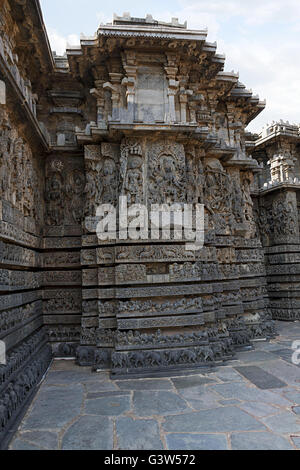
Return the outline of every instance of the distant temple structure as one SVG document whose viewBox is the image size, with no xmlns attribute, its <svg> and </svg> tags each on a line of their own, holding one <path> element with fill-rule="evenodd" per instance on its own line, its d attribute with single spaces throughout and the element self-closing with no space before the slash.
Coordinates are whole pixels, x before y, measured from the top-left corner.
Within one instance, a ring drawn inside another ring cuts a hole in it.
<svg viewBox="0 0 300 470">
<path fill-rule="evenodd" d="M 247 125 L 264 109 L 265 104 L 241 83 L 237 74 L 224 71 L 225 57 L 216 53 L 217 45 L 206 41 L 207 31 L 189 30 L 174 17 L 171 23 L 156 22 L 150 14 L 144 19 L 115 15 L 112 24 L 100 25 L 95 37 L 81 39 L 80 46 L 69 48 L 63 58 L 51 52 L 38 0 L 2 0 L 0 8 L 0 339 L 6 345 L 7 363 L 0 366 L 0 441 L 5 442 L 6 432 L 34 393 L 53 356 L 75 358 L 78 364 L 92 366 L 94 370 L 109 369 L 113 377 L 147 376 L 214 366 L 232 358 L 237 349 L 251 347 L 258 340 L 268 340 L 276 334 L 273 320 L 300 320 L 300 243 L 299 239 L 300 155 L 300 127 L 281 122 L 267 126 L 259 136 L 247 132 Z M 121 239 L 101 241 L 97 235 L 97 207 L 108 203 L 118 208 L 119 196 L 125 197 L 129 205 L 203 204 L 205 208 L 205 245 L 201 251 L 186 250 L 186 243 L 171 236 L 167 239 Z"/>
</svg>

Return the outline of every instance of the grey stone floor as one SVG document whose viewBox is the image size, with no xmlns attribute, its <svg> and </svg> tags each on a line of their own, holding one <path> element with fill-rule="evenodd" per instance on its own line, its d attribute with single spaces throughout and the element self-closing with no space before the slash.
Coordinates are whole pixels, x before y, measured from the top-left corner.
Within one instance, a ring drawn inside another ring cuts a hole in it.
<svg viewBox="0 0 300 470">
<path fill-rule="evenodd" d="M 133 380 L 112 382 L 106 372 L 95 374 L 88 368 L 77 367 L 72 361 L 55 361 L 18 430 L 9 448 L 16 450 L 96 449 L 101 450 L 222 450 L 226 449 L 273 450 L 300 449 L 300 367 L 292 364 L 292 342 L 300 339 L 300 322 L 294 323 L 278 323 L 279 336 L 270 342 L 256 342 L 256 350 L 238 353 L 236 360 L 225 366 L 219 367 L 211 373 L 197 373 L 191 376 L 168 378 Z"/>
</svg>

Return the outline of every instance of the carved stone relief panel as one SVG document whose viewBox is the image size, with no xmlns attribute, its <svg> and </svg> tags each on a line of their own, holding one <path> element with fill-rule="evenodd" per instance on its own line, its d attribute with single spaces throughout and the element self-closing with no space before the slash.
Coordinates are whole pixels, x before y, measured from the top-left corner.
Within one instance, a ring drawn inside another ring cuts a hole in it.
<svg viewBox="0 0 300 470">
<path fill-rule="evenodd" d="M 85 146 L 85 160 L 86 182 L 84 191 L 85 199 L 85 216 L 94 217 L 96 214 L 97 207 L 101 204 L 111 204 L 116 205 L 118 197 L 117 193 L 119 181 L 119 146 L 114 144 L 104 143 L 101 145 L 93 145 Z"/>
<path fill-rule="evenodd" d="M 66 157 L 62 158 L 53 156 L 48 158 L 46 165 L 45 200 L 46 204 L 45 215 L 45 225 L 54 227 L 65 226 L 80 225 L 83 217 L 84 191 L 85 185 L 85 176 L 83 168 L 83 163 L 81 159 L 76 157 Z"/>
<path fill-rule="evenodd" d="M 144 158 L 142 141 L 137 139 L 124 139 L 121 144 L 120 167 L 120 195 L 127 197 L 128 204 L 142 204 L 144 201 Z"/>
<path fill-rule="evenodd" d="M 147 146 L 148 160 L 148 204 L 181 203 L 186 202 L 186 166 L 184 146 L 178 143 L 165 140 L 151 143 Z"/>
</svg>

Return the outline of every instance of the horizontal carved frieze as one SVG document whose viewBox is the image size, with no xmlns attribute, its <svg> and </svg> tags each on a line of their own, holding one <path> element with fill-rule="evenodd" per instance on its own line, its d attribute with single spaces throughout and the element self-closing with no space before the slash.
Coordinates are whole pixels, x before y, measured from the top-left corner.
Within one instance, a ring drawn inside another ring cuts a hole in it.
<svg viewBox="0 0 300 470">
<path fill-rule="evenodd" d="M 80 326 L 63 326 L 59 325 L 57 326 L 53 326 L 47 327 L 47 331 L 48 337 L 50 342 L 60 342 L 77 341 L 77 342 L 80 340 L 81 328 Z"/>
<path fill-rule="evenodd" d="M 39 254 L 36 252 L 20 246 L 0 242 L 0 264 L 6 265 L 27 267 L 32 268 L 38 267 L 39 263 Z"/>
<path fill-rule="evenodd" d="M 154 296 L 158 297 L 173 296 L 179 296 L 191 294 L 212 293 L 216 286 L 205 284 L 202 285 L 198 284 L 183 286 L 169 286 L 157 287 L 153 286 L 145 287 L 127 288 L 105 289 L 98 289 L 98 298 L 119 298 L 117 299 L 126 298 L 131 298 L 150 297 Z"/>
<path fill-rule="evenodd" d="M 254 249 L 250 250 L 246 249 L 247 250 L 236 250 L 236 259 L 238 263 L 251 262 L 264 262 L 264 253 L 263 249 Z"/>
<path fill-rule="evenodd" d="M 136 319 L 118 319 L 117 321 L 118 329 L 132 329 L 151 328 L 155 328 L 170 327 L 204 325 L 204 319 L 202 314 L 195 315 L 175 316 L 150 318 Z"/>
<path fill-rule="evenodd" d="M 80 267 L 80 251 L 76 252 L 61 252 L 43 253 L 43 268 L 66 268 L 70 267 L 75 268 Z"/>
<path fill-rule="evenodd" d="M 186 297 L 188 298 L 174 299 L 162 301 L 156 300 L 142 300 L 120 301 L 118 305 L 118 318 L 123 318 L 143 316 L 157 316 L 158 314 L 167 315 L 182 313 L 198 313 L 202 312 L 203 306 L 202 297 Z M 103 310 L 105 307 L 104 303 Z"/>
<path fill-rule="evenodd" d="M 9 310 L 1 311 L 0 314 L 0 338 L 4 337 L 17 327 L 24 326 L 26 323 L 42 313 L 42 301 L 37 301 L 30 304 L 25 305 L 20 307 Z"/>
<path fill-rule="evenodd" d="M 21 293 L 5 295 L 0 295 L 0 311 L 3 310 L 12 308 L 40 300 L 42 297 L 42 292 L 40 291 L 34 291 L 30 292 Z"/>
<path fill-rule="evenodd" d="M 82 280 L 82 275 L 81 271 L 49 271 L 41 273 L 42 277 L 43 286 L 60 285 L 80 285 Z"/>
<path fill-rule="evenodd" d="M 62 313 L 80 313 L 82 309 L 82 301 L 81 290 L 45 290 L 43 293 L 43 310 L 44 314 L 55 313 L 57 312 Z"/>
<path fill-rule="evenodd" d="M 41 277 L 42 277 L 41 273 L 22 271 L 15 271 L 4 269 L 0 269 L 0 291 L 24 290 L 35 289 L 41 287 Z"/>
<path fill-rule="evenodd" d="M 146 246 L 133 246 L 115 247 L 97 248 L 97 257 L 90 252 L 95 250 L 87 250 L 91 259 L 90 263 L 104 264 L 119 263 L 160 262 L 184 261 L 189 260 L 194 261 L 199 260 L 208 262 L 212 261 L 216 261 L 216 252 L 214 248 L 206 247 L 205 249 L 197 251 L 187 251 L 185 245 L 151 245 Z"/>
<path fill-rule="evenodd" d="M 273 255 L 269 255 L 268 254 L 267 259 L 270 265 L 283 264 L 291 264 L 300 263 L 300 252 L 296 253 L 278 254 Z"/>
<path fill-rule="evenodd" d="M 46 249 L 66 249 L 77 248 L 81 248 L 82 244 L 81 243 L 81 237 L 75 238 L 77 237 L 48 237 L 43 239 L 43 248 Z"/>
<path fill-rule="evenodd" d="M 16 243 L 21 244 L 34 249 L 39 249 L 41 246 L 41 238 L 38 237 L 24 231 L 16 226 L 6 222 L 0 220 L 0 228 L 1 238 L 7 241 Z"/>
</svg>

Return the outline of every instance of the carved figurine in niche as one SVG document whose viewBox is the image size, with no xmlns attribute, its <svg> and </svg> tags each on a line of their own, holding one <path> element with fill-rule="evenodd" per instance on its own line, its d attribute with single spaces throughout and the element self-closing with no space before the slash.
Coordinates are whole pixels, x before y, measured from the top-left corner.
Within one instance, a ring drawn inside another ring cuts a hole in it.
<svg viewBox="0 0 300 470">
<path fill-rule="evenodd" d="M 240 128 L 237 128 L 234 132 L 234 137 L 236 149 L 236 157 L 239 159 L 244 159 L 246 158 L 245 149 L 245 144 L 244 140 L 242 136 L 242 132 Z"/>
<path fill-rule="evenodd" d="M 37 213 L 37 208 L 34 202 L 34 195 L 37 188 L 38 182 L 34 170 L 31 158 L 32 158 L 31 152 L 29 150 L 25 164 L 26 176 L 24 184 L 23 193 L 23 212 L 25 217 L 34 217 Z"/>
<path fill-rule="evenodd" d="M 178 202 L 182 200 L 182 193 L 183 187 L 180 176 L 177 171 L 175 159 L 172 155 L 162 155 L 159 160 L 159 163 L 157 179 L 157 185 L 159 193 L 161 203 L 169 203 Z"/>
<path fill-rule="evenodd" d="M 253 182 L 254 177 L 251 173 L 247 172 L 242 177 L 242 183 L 241 187 L 243 198 L 244 217 L 249 227 L 249 233 L 251 236 L 251 238 L 255 237 L 257 230 L 255 221 L 253 213 L 253 209 L 254 205 L 251 195 L 251 186 Z"/>
<path fill-rule="evenodd" d="M 1 126 L 0 141 L 0 197 L 8 199 L 7 195 L 8 193 L 9 185 L 8 178 L 9 174 L 8 169 L 8 161 L 9 161 L 12 148 L 12 143 L 11 139 L 10 134 L 11 127 L 9 122 L 5 115 L 3 117 L 1 112 L 0 119 L 3 119 Z"/>
<path fill-rule="evenodd" d="M 224 148 L 228 146 L 229 138 L 228 129 L 228 125 L 226 116 L 222 113 L 219 113 L 216 118 L 216 128 L 217 134 L 220 140 L 221 148 Z"/>
<path fill-rule="evenodd" d="M 224 170 L 220 162 L 216 159 L 209 159 L 206 163 L 207 165 L 205 175 L 205 203 L 208 210 L 212 213 L 229 213 L 231 210 L 231 187 L 228 175 Z"/>
<path fill-rule="evenodd" d="M 120 189 L 122 194 L 128 196 L 128 204 L 143 203 L 143 167 L 142 148 L 140 142 L 133 139 L 124 139 L 121 145 L 120 168 Z"/>
<path fill-rule="evenodd" d="M 85 177 L 81 170 L 76 169 L 70 174 L 69 182 L 66 187 L 66 195 L 70 201 L 70 210 L 72 217 L 72 221 L 79 225 L 82 221 L 83 213 L 83 202 L 82 198 L 85 187 Z"/>
<path fill-rule="evenodd" d="M 194 203 L 195 201 L 197 189 L 197 174 L 195 168 L 194 156 L 189 154 L 188 153 L 186 160 L 186 170 L 187 192 L 187 196 L 186 194 L 187 203 L 190 204 Z"/>
<path fill-rule="evenodd" d="M 101 171 L 102 167 L 101 162 L 91 160 L 86 163 L 86 182 L 84 190 L 85 200 L 85 216 L 96 216 L 96 207 L 100 202 L 103 191 L 103 185 L 101 175 Z"/>
<path fill-rule="evenodd" d="M 143 173 L 142 166 L 143 162 L 141 157 L 137 156 L 132 156 L 128 159 L 127 168 L 127 175 L 126 173 L 124 188 L 127 195 L 129 204 L 138 204 L 143 202 Z"/>
<path fill-rule="evenodd" d="M 282 236 L 296 236 L 298 232 L 296 224 L 297 215 L 296 210 L 294 206 L 292 201 L 285 200 L 285 195 L 274 201 L 272 211 L 273 215 L 274 227 L 274 233 L 275 237 Z"/>
<path fill-rule="evenodd" d="M 58 226 L 63 223 L 64 215 L 63 192 L 63 188 L 64 184 L 62 175 L 57 172 L 53 172 L 46 180 L 46 190 L 45 194 L 46 206 L 46 224 L 50 226 Z"/>
<path fill-rule="evenodd" d="M 104 187 L 103 191 L 102 202 L 106 204 L 115 204 L 116 200 L 117 181 L 116 172 L 116 165 L 114 161 L 110 158 L 105 158 L 103 166 L 103 187 Z"/>
<path fill-rule="evenodd" d="M 17 138 L 14 144 L 13 165 L 11 181 L 11 185 L 12 203 L 21 209 L 20 204 L 22 200 L 23 192 L 23 181 L 24 175 L 23 162 L 25 151 L 25 146 L 22 138 Z"/>
<path fill-rule="evenodd" d="M 198 171 L 197 170 L 196 190 L 196 198 L 198 203 L 203 203 L 204 201 L 204 191 L 205 179 L 203 165 L 201 159 L 198 159 L 198 163 L 197 167 Z"/>
<path fill-rule="evenodd" d="M 244 213 L 243 209 L 244 205 L 243 201 L 243 197 L 239 182 L 234 176 L 232 179 L 232 212 L 235 219 L 236 223 L 241 224 L 244 222 Z"/>
</svg>

